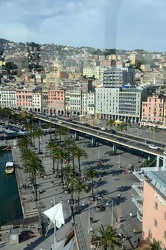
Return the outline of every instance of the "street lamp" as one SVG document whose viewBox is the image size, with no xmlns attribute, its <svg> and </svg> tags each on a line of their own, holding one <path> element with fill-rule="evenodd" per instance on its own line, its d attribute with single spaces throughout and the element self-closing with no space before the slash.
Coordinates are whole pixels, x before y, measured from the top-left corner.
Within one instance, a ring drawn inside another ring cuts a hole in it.
<svg viewBox="0 0 166 250">
<path fill-rule="evenodd" d="M 112 206 L 111 213 L 111 225 L 113 228 L 113 201 L 114 200 L 110 199 L 106 202 L 106 206 L 110 206 L 109 205 L 111 201 L 111 208 Z"/>
</svg>

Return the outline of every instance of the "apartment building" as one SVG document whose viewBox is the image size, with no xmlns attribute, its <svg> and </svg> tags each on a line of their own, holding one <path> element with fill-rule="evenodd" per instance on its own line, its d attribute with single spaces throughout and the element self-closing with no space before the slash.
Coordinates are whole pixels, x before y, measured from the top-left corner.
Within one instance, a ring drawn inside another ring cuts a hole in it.
<svg viewBox="0 0 166 250">
<path fill-rule="evenodd" d="M 51 89 L 53 90 L 48 90 L 48 111 L 50 114 L 63 115 L 65 114 L 65 92 L 64 90 L 60 90 L 60 89 L 55 90 Z"/>
<path fill-rule="evenodd" d="M 128 88 L 122 88 L 120 92 L 119 93 L 119 119 L 124 121 L 127 122 L 136 123 L 140 122 L 141 114 L 141 104 L 142 94 L 142 90 L 137 89 L 133 88 Z"/>
<path fill-rule="evenodd" d="M 96 116 L 101 119 L 105 119 L 109 120 L 110 118 L 117 119 L 119 118 L 118 113 L 119 115 L 119 93 L 120 89 L 118 88 L 106 88 L 100 87 L 102 88 L 97 88 L 95 89 L 96 93 L 95 104 L 96 102 Z"/>
<path fill-rule="evenodd" d="M 128 67 L 130 68 L 125 67 L 127 68 L 121 68 L 123 69 L 117 68 L 111 68 L 106 70 L 103 74 L 103 86 L 107 88 L 113 87 L 116 88 L 121 87 L 126 84 L 131 83 L 129 84 L 134 84 L 135 77 L 134 76 L 135 69 Z"/>
<path fill-rule="evenodd" d="M 28 89 L 28 88 L 26 89 L 17 89 L 16 91 L 16 95 L 17 107 L 21 109 L 22 110 L 28 111 L 32 111 L 33 107 L 32 94 L 32 89 Z"/>
<path fill-rule="evenodd" d="M 70 108 L 70 111 L 67 111 L 71 114 L 69 115 L 78 116 L 82 114 L 82 92 L 81 88 L 76 87 L 78 88 L 73 89 L 75 88 L 69 90 L 68 94 L 69 96 L 69 102 L 68 104 Z"/>
<path fill-rule="evenodd" d="M 95 67 L 85 67 L 87 68 L 83 68 L 83 76 L 87 76 L 85 77 L 89 78 L 95 77 Z"/>
<path fill-rule="evenodd" d="M 157 241 L 162 241 L 162 247 L 166 249 L 166 171 L 156 171 L 154 172 L 148 172 L 148 179 L 144 181 L 144 190 L 143 211 L 143 225 L 142 223 L 143 238 L 153 240 L 154 237 Z"/>
<path fill-rule="evenodd" d="M 41 92 L 36 92 L 35 90 L 33 91 L 32 92 L 32 110 L 33 112 L 37 112 L 40 113 L 42 109 L 42 96 Z"/>
<path fill-rule="evenodd" d="M 164 120 L 164 104 L 166 100 L 166 96 L 160 95 L 156 95 L 154 94 L 153 96 L 149 96 L 147 99 L 147 101 L 142 102 L 142 121 L 161 122 L 165 121 Z"/>
<path fill-rule="evenodd" d="M 125 122 L 127 122 L 136 123 L 140 121 L 141 113 L 141 104 L 143 93 L 143 92 L 144 91 L 133 88 L 105 88 L 101 87 L 103 88 L 96 88 L 96 96 L 95 100 L 96 106 L 96 114 L 98 118 L 110 120 L 111 119 L 115 120 L 119 119 Z"/>
<path fill-rule="evenodd" d="M 0 89 L 0 107 L 2 108 L 6 107 L 7 108 L 14 109 L 12 108 L 17 108 L 16 93 L 16 91 L 14 90 L 4 89 Z"/>
<path fill-rule="evenodd" d="M 42 101 L 41 110 L 42 112 L 47 114 L 48 112 L 48 90 L 46 89 L 42 89 L 42 99 L 41 97 Z"/>
<path fill-rule="evenodd" d="M 82 115 L 94 115 L 95 113 L 95 92 L 91 92 L 87 93 L 82 93 Z"/>
</svg>

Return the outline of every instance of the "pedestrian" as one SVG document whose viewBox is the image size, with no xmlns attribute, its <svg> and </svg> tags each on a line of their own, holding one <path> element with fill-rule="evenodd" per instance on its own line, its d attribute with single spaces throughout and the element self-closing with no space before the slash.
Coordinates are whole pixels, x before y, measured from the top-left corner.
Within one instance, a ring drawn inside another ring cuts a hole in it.
<svg viewBox="0 0 166 250">
<path fill-rule="evenodd" d="M 134 227 L 133 232 L 135 236 L 136 234 L 136 229 Z"/>
<path fill-rule="evenodd" d="M 26 189 L 26 182 L 24 185 L 25 191 Z"/>
<path fill-rule="evenodd" d="M 25 186 L 24 183 L 23 183 L 22 187 L 24 190 Z"/>
</svg>

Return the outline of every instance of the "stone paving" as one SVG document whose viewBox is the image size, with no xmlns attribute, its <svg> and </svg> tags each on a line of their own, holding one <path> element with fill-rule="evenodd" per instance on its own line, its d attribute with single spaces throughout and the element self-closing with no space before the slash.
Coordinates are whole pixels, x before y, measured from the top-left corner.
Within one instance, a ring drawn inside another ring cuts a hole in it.
<svg viewBox="0 0 166 250">
<path fill-rule="evenodd" d="M 131 187 L 133 183 L 138 182 L 138 179 L 132 174 L 123 174 L 123 167 L 132 163 L 135 167 L 138 167 L 138 157 L 122 151 L 118 151 L 119 154 L 114 156 L 109 156 L 106 152 L 111 150 L 110 146 L 103 145 L 93 148 L 87 148 L 87 139 L 80 138 L 80 141 L 77 142 L 79 146 L 84 148 L 87 152 L 89 156 L 88 160 L 82 160 L 83 172 L 90 166 L 95 166 L 99 174 L 95 184 L 95 193 L 101 203 L 105 206 L 108 200 L 111 200 L 108 206 L 106 206 L 105 211 L 98 212 L 95 208 L 97 202 L 88 200 L 91 193 L 81 195 L 81 214 L 76 217 L 77 218 L 76 225 L 81 222 L 82 231 L 85 235 L 78 236 L 85 238 L 84 247 L 79 249 L 90 249 L 90 242 L 91 234 L 96 232 L 97 227 L 103 224 L 104 226 L 111 225 L 116 229 L 118 233 L 128 234 L 129 239 L 122 243 L 130 249 L 137 246 L 138 238 L 141 238 L 141 223 L 136 217 L 137 209 L 131 199 L 135 194 L 135 190 Z M 67 234 L 72 230 L 73 223 L 68 202 L 70 195 L 64 193 L 61 185 L 60 184 L 61 180 L 52 173 L 52 163 L 46 150 L 46 146 L 49 140 L 49 136 L 48 135 L 42 138 L 41 147 L 43 153 L 40 157 L 42 158 L 46 171 L 46 177 L 37 180 L 39 186 L 38 190 L 39 198 L 37 203 L 33 201 L 32 189 L 29 186 L 28 178 L 22 171 L 18 148 L 14 148 L 15 152 L 14 155 L 18 155 L 15 158 L 19 166 L 19 188 L 21 188 L 23 183 L 27 184 L 28 188 L 22 192 L 24 196 L 25 205 L 24 205 L 26 210 L 34 210 L 39 207 L 42 216 L 42 212 L 50 208 L 53 203 L 58 203 L 62 201 L 65 219 L 65 225 L 58 229 L 56 233 L 57 242 L 66 238 Z M 3 246 L 4 250 L 10 249 L 25 250 L 34 249 L 39 250 L 50 249 L 53 241 L 53 229 L 51 229 L 46 236 L 38 234 L 36 229 L 36 237 L 27 240 L 16 245 L 10 245 L 7 241 Z M 100 162 L 102 162 L 102 166 L 98 166 Z M 116 222 L 116 218 L 119 218 L 118 223 Z M 121 165 L 119 168 L 119 162 L 120 161 Z M 117 198 L 119 194 L 121 198 Z"/>
</svg>

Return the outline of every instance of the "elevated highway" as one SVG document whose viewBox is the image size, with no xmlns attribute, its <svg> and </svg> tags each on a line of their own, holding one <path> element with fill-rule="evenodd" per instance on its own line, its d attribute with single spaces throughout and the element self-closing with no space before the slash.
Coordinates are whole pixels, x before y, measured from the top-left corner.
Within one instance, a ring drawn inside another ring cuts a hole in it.
<svg viewBox="0 0 166 250">
<path fill-rule="evenodd" d="M 61 126 L 67 127 L 77 135 L 83 135 L 92 138 L 92 141 L 100 140 L 101 141 L 102 140 L 113 145 L 113 149 L 119 147 L 131 150 L 139 151 L 140 153 L 144 153 L 150 156 L 150 155 L 159 156 L 164 156 L 163 153 L 165 150 L 165 144 L 160 142 L 155 141 L 148 139 L 148 144 L 145 139 L 146 138 L 135 136 L 130 134 L 130 135 L 120 132 L 111 133 L 112 130 L 101 130 L 100 128 L 86 124 L 85 125 L 79 122 L 70 122 L 64 119 L 48 118 L 46 118 L 39 116 L 34 117 L 45 122 L 50 123 Z M 150 149 L 149 144 L 154 144 L 158 146 L 158 150 Z"/>
</svg>

